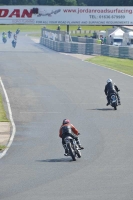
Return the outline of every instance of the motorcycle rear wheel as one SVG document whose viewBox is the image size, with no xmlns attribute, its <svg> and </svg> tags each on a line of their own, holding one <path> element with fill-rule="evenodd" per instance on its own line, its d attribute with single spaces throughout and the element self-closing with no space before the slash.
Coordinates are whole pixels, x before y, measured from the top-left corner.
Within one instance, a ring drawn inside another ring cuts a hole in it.
<svg viewBox="0 0 133 200">
<path fill-rule="evenodd" d="M 73 151 L 72 146 L 70 142 L 68 145 L 67 143 L 69 151 L 71 158 L 72 156 L 73 161 L 76 161 L 76 156 L 74 150 Z"/>
<path fill-rule="evenodd" d="M 114 110 L 117 110 L 117 106 L 114 106 Z"/>
</svg>

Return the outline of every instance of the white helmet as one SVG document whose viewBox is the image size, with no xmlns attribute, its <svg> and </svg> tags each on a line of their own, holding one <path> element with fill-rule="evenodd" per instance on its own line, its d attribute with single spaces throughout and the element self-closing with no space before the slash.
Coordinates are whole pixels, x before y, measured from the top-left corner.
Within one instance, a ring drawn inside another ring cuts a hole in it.
<svg viewBox="0 0 133 200">
<path fill-rule="evenodd" d="M 107 82 L 107 83 L 112 82 L 112 79 L 108 79 Z"/>
</svg>

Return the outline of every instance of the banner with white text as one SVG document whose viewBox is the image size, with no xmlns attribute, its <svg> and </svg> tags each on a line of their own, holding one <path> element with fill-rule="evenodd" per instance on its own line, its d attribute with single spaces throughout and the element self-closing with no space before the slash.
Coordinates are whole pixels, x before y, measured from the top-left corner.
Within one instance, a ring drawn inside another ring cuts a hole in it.
<svg viewBox="0 0 133 200">
<path fill-rule="evenodd" d="M 40 24 L 45 25 L 50 24 L 71 25 L 126 25 L 124 26 L 129 25 L 127 26 L 133 25 L 133 7 L 112 7 L 114 6 L 108 7 L 102 7 L 74 6 L 0 6 L 0 24 Z"/>
</svg>

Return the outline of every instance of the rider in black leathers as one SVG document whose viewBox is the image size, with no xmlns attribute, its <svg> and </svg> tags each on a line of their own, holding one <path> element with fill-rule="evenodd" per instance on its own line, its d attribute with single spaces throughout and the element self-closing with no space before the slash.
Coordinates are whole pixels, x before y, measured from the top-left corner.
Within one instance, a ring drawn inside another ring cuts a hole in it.
<svg viewBox="0 0 133 200">
<path fill-rule="evenodd" d="M 118 95 L 119 90 L 120 91 L 116 85 L 115 84 L 114 82 L 113 84 L 111 79 L 109 79 L 108 78 L 107 83 L 105 86 L 105 91 L 104 89 L 105 94 L 107 97 L 107 105 L 106 103 L 107 107 L 110 103 L 110 94 L 112 93 L 116 93 L 116 94 L 118 98 L 118 104 L 121 105 L 119 93 Z"/>
</svg>

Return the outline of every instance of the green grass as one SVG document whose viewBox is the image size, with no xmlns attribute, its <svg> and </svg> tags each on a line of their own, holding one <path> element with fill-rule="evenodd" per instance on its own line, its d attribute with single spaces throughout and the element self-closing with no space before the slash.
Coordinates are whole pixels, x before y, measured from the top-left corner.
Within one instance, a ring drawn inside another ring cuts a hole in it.
<svg viewBox="0 0 133 200">
<path fill-rule="evenodd" d="M 32 33 L 28 34 L 28 36 L 37 37 L 41 38 L 39 37 L 41 37 L 41 33 Z"/>
<path fill-rule="evenodd" d="M 80 26 L 81 28 L 81 30 L 95 30 L 93 31 L 100 30 L 106 30 L 110 28 L 112 28 L 112 26 Z M 46 25 L 46 28 L 53 30 L 56 30 L 57 29 L 57 25 Z M 72 30 L 77 30 L 78 26 L 76 25 L 70 25 L 69 28 L 70 32 Z M 60 25 L 62 31 L 66 31 L 67 30 L 67 26 L 65 25 Z"/>
<path fill-rule="evenodd" d="M 0 145 L 0 151 L 2 151 L 7 147 L 5 145 Z"/>
<path fill-rule="evenodd" d="M 39 37 L 41 36 L 41 29 L 45 26 L 46 26 L 47 29 L 53 30 L 57 30 L 57 26 L 59 25 L 25 25 L 20 24 L 22 25 L 16 24 L 18 25 L 0 25 L 0 32 L 4 32 L 2 31 L 8 32 L 9 30 L 13 32 L 14 32 L 18 29 L 16 28 L 20 28 L 20 31 L 23 32 L 31 32 L 33 33 L 28 35 L 32 36 Z M 98 31 L 99 30 L 106 30 L 110 28 L 112 28 L 112 26 L 80 26 L 82 30 Z M 84 34 L 83 33 L 80 33 L 76 34 L 70 34 L 73 36 L 78 36 L 83 37 L 87 36 L 88 37 L 92 36 L 92 33 L 88 33 Z M 76 25 L 70 25 L 69 28 L 70 31 L 75 30 L 77 30 L 78 26 Z M 60 26 L 62 31 L 67 31 L 67 27 L 66 25 L 62 25 Z M 40 32 L 38 33 L 35 32 Z"/>
<path fill-rule="evenodd" d="M 0 25 L 0 32 L 6 31 L 4 32 L 6 32 L 10 30 L 10 31 L 14 32 L 18 29 L 16 28 L 20 28 L 20 31 L 23 32 L 39 32 L 40 31 L 41 33 L 41 28 L 43 28 L 43 26 L 41 25 Z"/>
<path fill-rule="evenodd" d="M 129 75 L 133 76 L 133 60 L 127 59 L 115 58 L 103 56 L 98 56 L 88 59 L 87 60 L 87 61 L 100 65 L 105 66 L 105 67 L 119 71 Z"/>
<path fill-rule="evenodd" d="M 0 122 L 8 122 L 9 120 L 7 118 L 5 110 L 3 104 L 3 102 L 1 94 L 0 95 Z"/>
<path fill-rule="evenodd" d="M 45 25 L 21 25 L 17 24 L 19 25 L 0 25 L 0 32 L 6 31 L 4 32 L 11 30 L 13 32 L 15 32 L 17 28 L 20 28 L 20 31 L 23 32 L 36 32 L 41 30 L 41 27 L 42 29 Z M 91 31 L 95 30 L 93 31 L 100 30 L 105 30 L 113 27 L 111 26 L 79 26 L 83 29 L 81 30 L 93 30 Z M 55 30 L 57 30 L 57 26 L 59 25 L 46 25 L 47 30 L 48 29 Z M 71 31 L 72 30 L 77 30 L 78 26 L 69 26 L 69 30 Z M 62 25 L 60 26 L 62 31 L 67 31 L 67 27 L 66 25 Z"/>
</svg>

